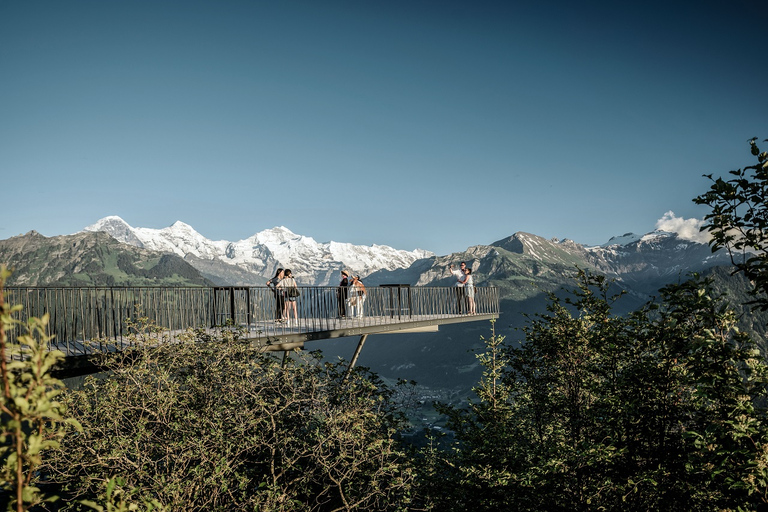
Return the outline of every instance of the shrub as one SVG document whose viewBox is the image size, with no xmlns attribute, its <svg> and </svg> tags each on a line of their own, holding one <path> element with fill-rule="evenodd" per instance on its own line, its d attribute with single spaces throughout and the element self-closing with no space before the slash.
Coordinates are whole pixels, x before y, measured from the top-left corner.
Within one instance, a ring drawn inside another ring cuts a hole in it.
<svg viewBox="0 0 768 512">
<path fill-rule="evenodd" d="M 101 496 L 103 483 L 111 473 L 124 475 L 125 483 L 143 499 L 154 499 L 169 510 L 258 510 L 262 511 L 339 510 L 395 510 L 405 508 L 412 479 L 410 465 L 392 437 L 404 421 L 393 405 L 392 392 L 376 376 L 357 368 L 345 381 L 343 364 L 322 364 L 318 354 L 299 354 L 281 363 L 232 331 L 226 340 L 199 341 L 193 333 L 176 343 L 155 343 L 156 332 L 149 325 L 139 326 L 136 350 L 105 356 L 101 364 L 110 370 L 106 376 L 88 378 L 83 390 L 67 394 L 67 405 L 84 427 L 83 434 L 66 438 L 49 467 L 54 478 L 73 496 L 81 499 Z"/>
</svg>

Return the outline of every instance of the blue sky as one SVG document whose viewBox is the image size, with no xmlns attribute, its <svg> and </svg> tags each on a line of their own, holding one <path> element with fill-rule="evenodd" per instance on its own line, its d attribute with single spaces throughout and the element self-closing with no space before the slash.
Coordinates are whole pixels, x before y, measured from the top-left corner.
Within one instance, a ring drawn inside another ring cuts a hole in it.
<svg viewBox="0 0 768 512">
<path fill-rule="evenodd" d="M 495 241 L 518 231 L 597 245 L 626 232 L 651 232 L 662 217 L 689 224 L 707 212 L 690 201 L 709 187 L 702 174 L 720 174 L 752 163 L 746 140 L 752 137 L 768 138 L 768 67 L 765 38 L 768 4 L 762 0 L 639 2 L 541 1 L 513 2 L 391 1 L 42 1 L 0 0 L 0 167 L 4 213 L 0 219 L 0 240 L 33 230 L 48 236 L 73 233 L 107 215 L 118 215 L 134 227 L 161 228 L 181 219 L 212 240 L 238 240 L 279 224 L 317 240 L 389 245 L 402 249 L 421 248 L 444 254 Z"/>
</svg>

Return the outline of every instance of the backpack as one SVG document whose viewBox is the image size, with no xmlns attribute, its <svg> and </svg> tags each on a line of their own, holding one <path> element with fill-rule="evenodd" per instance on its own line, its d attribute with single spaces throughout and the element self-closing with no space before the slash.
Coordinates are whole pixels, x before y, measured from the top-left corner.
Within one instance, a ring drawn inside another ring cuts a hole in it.
<svg viewBox="0 0 768 512">
<path fill-rule="evenodd" d="M 291 277 L 290 279 L 291 281 L 286 288 L 286 293 L 287 297 L 291 298 L 295 298 L 300 296 L 301 295 L 300 291 L 297 287 L 295 279 Z"/>
</svg>

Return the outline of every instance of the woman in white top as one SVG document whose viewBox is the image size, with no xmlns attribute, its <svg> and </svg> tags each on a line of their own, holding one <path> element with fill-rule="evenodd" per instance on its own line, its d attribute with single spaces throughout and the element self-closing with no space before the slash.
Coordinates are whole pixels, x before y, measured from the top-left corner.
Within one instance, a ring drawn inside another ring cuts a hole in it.
<svg viewBox="0 0 768 512">
<path fill-rule="evenodd" d="M 366 290 L 359 276 L 353 276 L 349 288 L 349 298 L 348 300 L 350 308 L 350 317 L 363 318 L 363 308 L 366 297 Z"/>
<path fill-rule="evenodd" d="M 277 285 L 278 291 L 283 293 L 285 298 L 284 313 L 283 317 L 285 321 L 290 321 L 290 312 L 293 311 L 294 319 L 298 321 L 297 305 L 298 289 L 296 281 L 292 276 L 292 272 L 289 268 L 284 271 L 284 277 Z"/>
<path fill-rule="evenodd" d="M 468 313 L 472 315 L 476 314 L 475 299 L 475 290 L 473 281 L 473 277 L 471 274 L 471 268 L 468 267 L 464 269 L 464 278 L 459 281 L 464 285 L 464 293 L 467 301 L 467 305 Z"/>
</svg>

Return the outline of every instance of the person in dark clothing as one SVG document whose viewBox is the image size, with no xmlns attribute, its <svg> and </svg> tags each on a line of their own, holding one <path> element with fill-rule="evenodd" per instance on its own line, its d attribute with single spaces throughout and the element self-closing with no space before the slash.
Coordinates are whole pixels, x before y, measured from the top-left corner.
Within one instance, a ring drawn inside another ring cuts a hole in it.
<svg viewBox="0 0 768 512">
<path fill-rule="evenodd" d="M 465 293 L 463 280 L 465 279 L 465 275 L 466 263 L 461 261 L 460 265 L 460 269 L 454 270 L 452 263 L 449 268 L 449 272 L 457 279 L 455 286 L 455 290 L 457 302 L 457 313 L 462 315 L 462 307 L 465 301 Z"/>
<path fill-rule="evenodd" d="M 285 297 L 281 290 L 277 290 L 277 285 L 284 277 L 284 268 L 278 268 L 274 277 L 265 284 L 272 290 L 276 300 L 275 315 L 275 322 L 283 322 L 283 312 L 285 304 Z"/>
<path fill-rule="evenodd" d="M 346 270 L 342 270 L 341 273 L 342 279 L 337 290 L 338 316 L 342 318 L 346 317 L 346 299 L 348 298 L 349 272 Z"/>
</svg>

